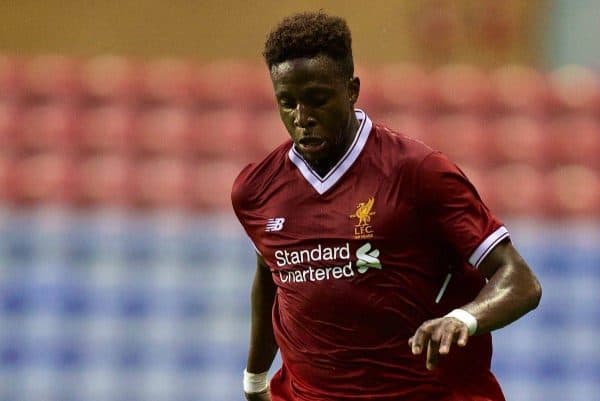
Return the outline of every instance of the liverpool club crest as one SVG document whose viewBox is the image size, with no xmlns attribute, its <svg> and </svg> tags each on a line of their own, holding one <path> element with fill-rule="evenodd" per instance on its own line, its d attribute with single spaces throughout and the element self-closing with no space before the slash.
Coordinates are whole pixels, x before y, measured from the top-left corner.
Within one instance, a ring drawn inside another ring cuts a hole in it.
<svg viewBox="0 0 600 401">
<path fill-rule="evenodd" d="M 372 211 L 374 203 L 374 198 L 372 197 L 365 202 L 361 202 L 357 204 L 355 212 L 348 217 L 353 218 L 359 219 L 354 228 L 354 237 L 357 239 L 365 239 L 373 237 L 373 230 L 371 224 L 371 216 L 375 215 L 375 211 Z"/>
</svg>

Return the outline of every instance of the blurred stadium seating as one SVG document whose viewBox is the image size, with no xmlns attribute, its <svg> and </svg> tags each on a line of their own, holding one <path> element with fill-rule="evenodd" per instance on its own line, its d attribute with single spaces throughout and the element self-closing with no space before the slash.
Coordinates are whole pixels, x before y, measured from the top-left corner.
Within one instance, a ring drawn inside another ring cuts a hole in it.
<svg viewBox="0 0 600 401">
<path fill-rule="evenodd" d="M 248 290 L 252 274 L 252 248 L 230 214 L 229 193 L 233 179 L 244 164 L 259 159 L 287 137 L 276 112 L 267 71 L 262 65 L 243 61 L 199 62 L 174 58 L 145 61 L 125 57 L 101 56 L 87 59 L 53 55 L 25 57 L 0 54 L 0 401 L 241 400 L 239 380 L 244 363 L 248 328 Z M 538 312 L 497 333 L 494 365 L 510 400 L 545 400 L 591 401 L 600 395 L 600 297 L 600 76 L 593 70 L 571 65 L 548 73 L 512 64 L 488 70 L 468 65 L 447 65 L 430 71 L 414 63 L 358 66 L 363 89 L 358 105 L 374 118 L 449 154 L 470 177 L 494 212 L 506 220 L 520 249 L 541 277 L 545 296 Z"/>
<path fill-rule="evenodd" d="M 267 71 L 259 64 L 240 61 L 194 62 L 181 59 L 161 59 L 142 62 L 124 57 L 102 56 L 86 59 L 49 55 L 27 58 L 5 55 L 0 57 L 0 141 L 3 155 L 17 169 L 28 164 L 21 162 L 40 153 L 60 159 L 74 168 L 99 154 L 123 156 L 134 172 L 156 157 L 176 159 L 194 171 L 217 161 L 240 165 L 260 158 L 286 137 L 275 111 Z M 516 162 L 533 167 L 544 177 L 563 165 L 583 166 L 597 180 L 600 166 L 600 78 L 593 70 L 571 65 L 546 74 L 529 67 L 508 65 L 489 70 L 467 65 L 446 65 L 429 71 L 413 63 L 372 66 L 359 66 L 356 71 L 363 76 L 363 92 L 358 104 L 374 117 L 449 154 L 461 166 L 465 166 L 479 177 L 495 176 L 498 171 L 522 171 L 508 168 Z M 558 192 L 548 190 L 536 204 L 515 199 L 522 204 L 516 209 L 491 199 L 500 215 L 538 213 L 538 203 L 547 204 L 550 215 L 569 216 L 573 209 L 554 197 Z M 229 210 L 228 200 L 205 203 L 208 212 Z M 10 205 L 18 207 L 24 198 L 16 196 Z M 499 191 L 486 192 L 482 186 L 483 197 L 494 197 Z M 182 208 L 195 202 L 180 202 Z M 101 205 L 82 203 L 87 208 Z"/>
</svg>

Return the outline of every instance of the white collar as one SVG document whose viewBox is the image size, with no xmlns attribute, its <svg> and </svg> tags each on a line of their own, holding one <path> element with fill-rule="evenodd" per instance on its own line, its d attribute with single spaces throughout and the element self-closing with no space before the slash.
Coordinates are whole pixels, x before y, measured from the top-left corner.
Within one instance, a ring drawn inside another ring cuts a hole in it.
<svg viewBox="0 0 600 401">
<path fill-rule="evenodd" d="M 327 174 L 325 177 L 320 177 L 310 166 L 292 144 L 292 146 L 288 153 L 289 158 L 296 166 L 303 176 L 320 195 L 324 193 L 337 183 L 344 174 L 349 170 L 360 154 L 366 143 L 372 128 L 372 122 L 363 110 L 355 109 L 356 116 L 360 124 L 357 132 L 352 143 L 341 159 L 337 163 Z"/>
</svg>

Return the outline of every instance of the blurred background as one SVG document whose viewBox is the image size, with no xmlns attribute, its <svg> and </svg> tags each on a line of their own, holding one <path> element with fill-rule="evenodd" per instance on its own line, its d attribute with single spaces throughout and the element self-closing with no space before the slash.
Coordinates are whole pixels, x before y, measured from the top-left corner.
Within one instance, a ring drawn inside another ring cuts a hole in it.
<svg viewBox="0 0 600 401">
<path fill-rule="evenodd" d="M 268 73 L 260 57 L 266 32 L 284 16 L 296 11 L 320 9 L 346 17 L 353 32 L 355 60 L 363 84 L 359 104 L 373 118 L 448 153 L 471 178 L 492 210 L 506 222 L 514 241 L 541 279 L 545 293 L 538 311 L 495 333 L 494 368 L 510 401 L 560 400 L 581 401 L 599 400 L 600 388 L 600 87 L 600 5 L 597 0 L 445 0 L 348 2 L 344 1 L 229 1 L 21 1 L 0 1 L 0 401 L 220 401 L 241 400 L 241 373 L 245 365 L 249 326 L 248 299 L 254 267 L 252 247 L 232 215 L 229 199 L 230 184 L 243 165 L 261 158 L 287 137 L 275 110 Z"/>
</svg>

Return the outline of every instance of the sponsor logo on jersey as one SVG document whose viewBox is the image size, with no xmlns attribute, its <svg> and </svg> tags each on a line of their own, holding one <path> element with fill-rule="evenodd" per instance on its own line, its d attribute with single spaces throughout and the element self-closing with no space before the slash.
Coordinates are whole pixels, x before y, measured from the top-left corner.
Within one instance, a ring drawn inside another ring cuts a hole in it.
<svg viewBox="0 0 600 401">
<path fill-rule="evenodd" d="M 350 244 L 347 243 L 339 247 L 323 247 L 320 243 L 316 248 L 290 251 L 286 250 L 276 250 L 275 257 L 277 266 L 281 268 L 300 265 L 303 268 L 287 270 L 279 270 L 278 274 L 283 283 L 312 282 L 334 279 L 350 278 L 355 276 L 357 273 L 364 274 L 371 268 L 382 269 L 381 261 L 378 258 L 380 253 L 378 249 L 372 249 L 371 243 L 366 243 L 359 247 L 355 253 L 356 261 L 354 264 L 350 255 Z M 318 267 L 312 266 L 315 262 L 322 264 L 327 261 L 331 261 L 332 266 Z"/>
<path fill-rule="evenodd" d="M 358 273 L 364 273 L 370 268 L 382 269 L 382 265 L 378 258 L 379 256 L 379 250 L 375 249 L 371 250 L 371 243 L 366 243 L 356 251 L 357 260 Z"/>
<path fill-rule="evenodd" d="M 373 229 L 370 223 L 371 221 L 371 216 L 376 215 L 375 211 L 372 211 L 374 203 L 374 198 L 372 197 L 364 202 L 359 202 L 356 207 L 356 211 L 348 217 L 357 219 L 357 223 L 354 227 L 354 239 L 365 239 L 372 238 L 374 234 Z"/>
<path fill-rule="evenodd" d="M 281 217 L 274 217 L 276 218 L 272 218 L 268 219 L 265 230 L 266 232 L 270 232 L 281 231 L 285 222 L 285 218 Z"/>
</svg>

